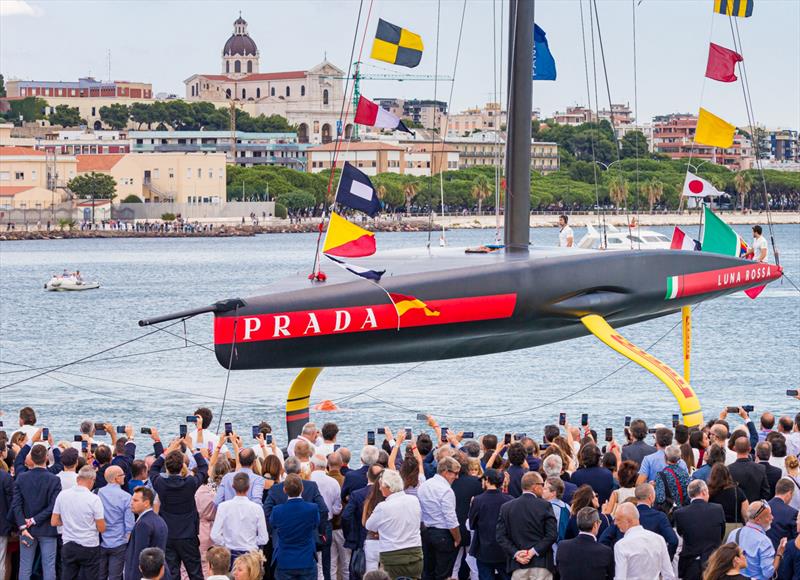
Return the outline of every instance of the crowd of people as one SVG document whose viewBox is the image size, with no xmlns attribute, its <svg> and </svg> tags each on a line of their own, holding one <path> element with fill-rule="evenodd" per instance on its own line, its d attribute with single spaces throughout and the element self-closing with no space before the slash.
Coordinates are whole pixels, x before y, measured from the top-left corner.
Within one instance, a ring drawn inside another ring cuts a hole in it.
<svg viewBox="0 0 800 580">
<path fill-rule="evenodd" d="M 446 428 L 429 416 L 426 432 L 386 427 L 369 432 L 359 452 L 340 445 L 336 423 L 309 424 L 282 450 L 266 421 L 240 434 L 227 422 L 223 431 L 213 432 L 213 412 L 204 406 L 188 416 L 177 437 L 163 438 L 156 428 L 83 421 L 68 440 L 58 440 L 27 406 L 18 412 L 18 425 L 0 432 L 0 579 L 105 579 L 380 580 L 403 578 L 478 580 L 655 580 L 800 579 L 800 417 L 761 415 L 755 424 L 745 407 L 729 407 L 700 427 L 688 428 L 674 416 L 671 427 L 626 417 L 623 437 L 618 442 L 609 428 L 600 437 L 584 415 L 576 426 L 563 414 L 543 428 L 541 441 L 524 433 L 473 434 Z"/>
</svg>

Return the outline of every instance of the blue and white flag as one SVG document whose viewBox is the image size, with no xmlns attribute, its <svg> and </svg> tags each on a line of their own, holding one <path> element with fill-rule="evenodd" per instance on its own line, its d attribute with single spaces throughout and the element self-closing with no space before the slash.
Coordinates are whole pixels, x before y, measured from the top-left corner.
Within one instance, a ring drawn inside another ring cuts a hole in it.
<svg viewBox="0 0 800 580">
<path fill-rule="evenodd" d="M 557 75 L 555 61 L 549 49 L 545 31 L 534 23 L 534 43 L 532 80 L 556 80 Z"/>
<path fill-rule="evenodd" d="M 361 211 L 373 217 L 381 210 L 382 204 L 378 197 L 374 187 L 367 175 L 357 169 L 347 162 L 345 162 L 336 196 L 336 202 L 355 210 Z"/>
<path fill-rule="evenodd" d="M 351 264 L 335 258 L 328 254 L 325 254 L 325 256 L 344 269 L 354 274 L 363 278 L 377 282 L 380 280 L 385 271 L 385 270 L 380 271 L 372 270 Z"/>
</svg>

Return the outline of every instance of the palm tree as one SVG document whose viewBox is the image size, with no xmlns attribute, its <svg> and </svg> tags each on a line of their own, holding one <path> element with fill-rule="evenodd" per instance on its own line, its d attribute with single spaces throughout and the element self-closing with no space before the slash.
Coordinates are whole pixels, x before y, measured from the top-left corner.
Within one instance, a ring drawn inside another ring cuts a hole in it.
<svg viewBox="0 0 800 580">
<path fill-rule="evenodd" d="M 662 182 L 654 178 L 650 182 L 646 184 L 645 188 L 649 205 L 649 210 L 652 214 L 654 205 L 662 198 L 664 186 Z"/>
<path fill-rule="evenodd" d="M 415 181 L 410 181 L 405 184 L 403 192 L 405 199 L 406 211 L 406 215 L 410 215 L 410 210 L 411 204 L 414 198 L 417 194 L 417 189 L 418 185 Z"/>
<path fill-rule="evenodd" d="M 475 181 L 472 190 L 472 195 L 476 198 L 478 205 L 478 213 L 480 216 L 482 209 L 482 202 L 492 191 L 491 186 L 486 176 L 480 174 Z"/>
<path fill-rule="evenodd" d="M 745 196 L 749 193 L 752 188 L 752 176 L 746 171 L 738 171 L 734 177 L 734 186 L 739 196 L 740 207 L 740 211 L 744 211 L 744 202 Z"/>
<path fill-rule="evenodd" d="M 622 175 L 616 175 L 611 180 L 609 184 L 609 196 L 612 202 L 618 208 L 623 206 L 627 200 L 628 194 L 628 184 Z"/>
</svg>

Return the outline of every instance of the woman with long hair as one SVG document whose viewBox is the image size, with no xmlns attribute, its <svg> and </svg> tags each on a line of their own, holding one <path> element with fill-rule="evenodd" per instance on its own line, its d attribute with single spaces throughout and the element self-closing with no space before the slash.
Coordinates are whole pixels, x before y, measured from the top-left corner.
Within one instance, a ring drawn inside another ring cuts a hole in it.
<svg viewBox="0 0 800 580">
<path fill-rule="evenodd" d="M 608 511 L 607 503 L 601 508 L 598 500 L 598 496 L 588 484 L 583 484 L 574 493 L 570 507 L 570 516 L 565 534 L 565 539 L 570 539 L 578 536 L 577 520 L 577 514 L 583 507 L 592 507 L 598 510 L 598 514 L 600 518 L 600 527 L 598 533 L 598 537 L 613 521 L 606 512 Z"/>
<path fill-rule="evenodd" d="M 620 487 L 612 492 L 607 509 L 612 516 L 619 505 L 629 498 L 634 496 L 639 467 L 635 461 L 626 460 L 622 462 L 618 470 L 618 482 Z"/>
<path fill-rule="evenodd" d="M 218 459 L 212 465 L 208 482 L 198 488 L 195 494 L 195 501 L 199 517 L 199 535 L 201 562 L 204 576 L 210 575 L 210 571 L 206 556 L 208 549 L 213 546 L 210 535 L 216 514 L 216 506 L 214 502 L 217 493 L 217 489 L 223 478 L 230 470 L 229 462 L 223 457 Z M 206 449 L 201 449 L 201 453 L 206 453 Z"/>
<path fill-rule="evenodd" d="M 704 430 L 695 430 L 690 433 L 689 444 L 692 450 L 694 457 L 694 464 L 696 469 L 699 469 L 704 463 L 705 454 L 710 445 L 710 441 L 708 436 L 708 432 Z"/>
<path fill-rule="evenodd" d="M 714 551 L 709 558 L 706 569 L 703 575 L 703 580 L 723 580 L 746 579 L 740 572 L 748 565 L 743 551 L 736 543 L 730 542 L 721 546 Z"/>
<path fill-rule="evenodd" d="M 726 520 L 726 538 L 731 531 L 739 528 L 745 523 L 744 519 L 749 503 L 744 492 L 733 479 L 727 467 L 722 463 L 716 463 L 711 470 L 707 483 L 709 490 L 709 502 L 721 505 L 724 511 Z"/>
<path fill-rule="evenodd" d="M 380 542 L 377 533 L 368 531 L 366 539 L 364 543 L 364 554 L 366 562 L 365 573 L 373 570 L 377 570 L 379 566 L 380 555 L 379 546 Z M 381 479 L 378 479 L 373 486 L 365 502 L 362 513 L 362 526 L 366 527 L 366 521 L 372 514 L 376 506 L 385 500 L 384 496 L 381 489 Z"/>
</svg>

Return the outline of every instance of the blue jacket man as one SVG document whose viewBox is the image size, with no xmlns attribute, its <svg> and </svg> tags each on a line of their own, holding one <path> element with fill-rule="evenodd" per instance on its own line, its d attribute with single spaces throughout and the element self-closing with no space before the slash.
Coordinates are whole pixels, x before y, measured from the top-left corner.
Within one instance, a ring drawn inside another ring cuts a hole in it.
<svg viewBox="0 0 800 580">
<path fill-rule="evenodd" d="M 789 505 L 793 492 L 800 493 L 800 489 L 795 489 L 794 483 L 788 478 L 780 479 L 776 486 L 776 496 L 768 502 L 772 512 L 773 520 L 767 534 L 776 550 L 782 538 L 787 538 L 789 542 L 793 541 L 797 536 L 797 525 L 798 511 Z"/>
<path fill-rule="evenodd" d="M 12 508 L 14 519 L 20 533 L 20 578 L 27 578 L 31 575 L 37 543 L 40 549 L 43 563 L 44 580 L 55 579 L 55 567 L 57 536 L 57 529 L 50 522 L 56 498 L 61 490 L 61 483 L 58 477 L 46 469 L 47 449 L 42 445 L 35 445 L 29 454 L 35 467 L 17 476 L 14 486 L 14 496 L 12 502 Z"/>
<path fill-rule="evenodd" d="M 288 498 L 287 502 L 276 506 L 270 515 L 269 522 L 273 535 L 274 548 L 272 559 L 276 566 L 276 580 L 313 580 L 317 578 L 316 549 L 316 532 L 320 524 L 320 514 L 317 506 L 302 499 L 303 482 L 297 474 L 289 474 L 283 484 Z"/>
<path fill-rule="evenodd" d="M 320 525 L 319 534 L 324 535 L 328 518 L 328 510 L 323 498 L 316 483 L 312 481 L 305 480 L 301 480 L 301 490 L 300 497 L 307 502 L 316 506 L 320 516 Z M 271 487 L 264 502 L 263 507 L 268 526 L 269 534 L 273 533 L 270 527 L 271 516 L 275 508 L 288 502 L 289 497 L 285 489 L 285 482 L 275 484 Z M 300 465 L 298 459 L 291 457 L 286 459 L 285 466 L 287 473 L 297 475 Z"/>
<path fill-rule="evenodd" d="M 166 552 L 168 531 L 166 524 L 162 518 L 152 510 L 154 495 L 150 487 L 134 493 L 131 503 L 132 510 L 139 516 L 131 533 L 126 553 L 124 571 L 124 580 L 140 580 L 139 557 L 142 551 L 147 548 L 157 547 Z M 165 571 L 164 580 L 170 580 L 169 567 L 165 565 Z"/>
<path fill-rule="evenodd" d="M 468 519 L 470 527 L 473 531 L 469 553 L 476 558 L 480 578 L 490 577 L 498 573 L 504 578 L 508 576 L 505 571 L 505 555 L 496 538 L 497 523 L 502 505 L 513 500 L 512 496 L 501 492 L 499 488 L 503 485 L 503 474 L 495 469 L 487 469 L 484 478 L 484 484 L 486 491 L 473 499 L 469 509 Z"/>
</svg>

